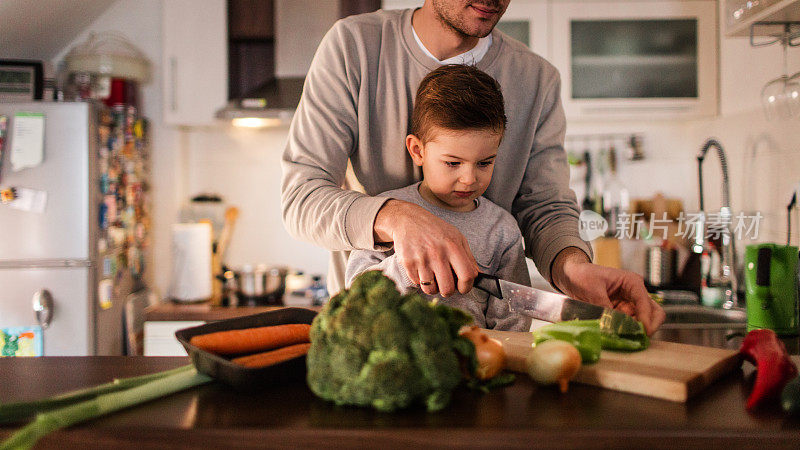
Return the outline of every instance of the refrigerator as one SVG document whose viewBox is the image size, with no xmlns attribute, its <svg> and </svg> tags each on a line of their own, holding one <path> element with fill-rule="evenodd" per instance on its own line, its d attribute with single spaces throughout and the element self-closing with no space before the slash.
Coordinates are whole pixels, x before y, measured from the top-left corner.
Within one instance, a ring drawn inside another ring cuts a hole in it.
<svg viewBox="0 0 800 450">
<path fill-rule="evenodd" d="M 146 194 L 148 173 L 146 122 L 133 106 L 119 105 L 109 108 L 98 102 L 32 102 L 28 103 L 0 103 L 0 117 L 6 116 L 6 129 L 0 162 L 0 192 L 24 194 L 0 203 L 0 330 L 28 327 L 40 332 L 44 356 L 120 355 L 126 351 L 123 318 L 124 303 L 130 294 L 143 287 L 149 224 Z M 43 142 L 40 163 L 25 168 L 15 167 L 11 160 L 15 144 L 15 126 L 22 124 L 22 117 L 43 116 Z M 34 193 L 37 199 L 47 198 L 37 211 L 21 204 L 22 197 L 31 198 Z M 40 306 L 37 314 L 35 303 L 47 305 L 49 298 L 53 306 Z"/>
</svg>

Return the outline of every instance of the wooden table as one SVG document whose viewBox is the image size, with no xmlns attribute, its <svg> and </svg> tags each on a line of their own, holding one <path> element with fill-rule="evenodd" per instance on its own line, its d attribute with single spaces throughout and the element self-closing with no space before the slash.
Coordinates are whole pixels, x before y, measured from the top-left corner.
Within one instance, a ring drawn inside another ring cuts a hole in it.
<svg viewBox="0 0 800 450">
<path fill-rule="evenodd" d="M 685 405 L 581 385 L 572 385 L 566 395 L 559 394 L 556 389 L 537 387 L 525 376 L 519 376 L 515 385 L 486 394 L 461 389 L 456 392 L 448 408 L 433 414 L 417 409 L 385 414 L 367 409 L 339 407 L 314 397 L 302 380 L 289 385 L 266 386 L 260 392 L 241 393 L 216 382 L 167 397 L 52 434 L 39 442 L 42 448 L 73 447 L 153 448 L 157 447 L 228 448 L 232 446 L 277 447 L 363 446 L 393 448 L 397 446 L 559 448 L 688 448 L 800 448 L 800 419 L 785 416 L 777 406 L 752 415 L 743 408 L 752 381 L 752 367 L 746 363 L 743 370 L 725 377 Z M 46 357 L 42 358 L 0 358 L 0 402 L 32 399 L 105 382 L 115 377 L 134 376 L 188 364 L 188 358 L 110 357 Z M 6 437 L 14 428 L 0 428 L 0 436 Z"/>
</svg>

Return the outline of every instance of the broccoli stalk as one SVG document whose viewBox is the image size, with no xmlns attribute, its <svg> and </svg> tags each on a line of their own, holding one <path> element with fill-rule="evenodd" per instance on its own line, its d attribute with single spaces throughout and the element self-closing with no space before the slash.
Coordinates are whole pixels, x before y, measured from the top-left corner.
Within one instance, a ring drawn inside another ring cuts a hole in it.
<svg viewBox="0 0 800 450">
<path fill-rule="evenodd" d="M 317 396 L 340 405 L 370 406 L 381 411 L 392 411 L 410 406 L 415 403 L 425 404 L 429 412 L 444 408 L 449 402 L 452 390 L 460 383 L 462 377 L 459 355 L 469 360 L 474 359 L 474 345 L 457 335 L 460 327 L 473 321 L 466 312 L 440 304 L 432 304 L 416 293 L 400 295 L 393 281 L 378 271 L 370 271 L 357 276 L 349 290 L 342 291 L 330 300 L 313 322 L 310 334 L 312 343 L 307 356 L 307 381 L 310 388 Z"/>
</svg>

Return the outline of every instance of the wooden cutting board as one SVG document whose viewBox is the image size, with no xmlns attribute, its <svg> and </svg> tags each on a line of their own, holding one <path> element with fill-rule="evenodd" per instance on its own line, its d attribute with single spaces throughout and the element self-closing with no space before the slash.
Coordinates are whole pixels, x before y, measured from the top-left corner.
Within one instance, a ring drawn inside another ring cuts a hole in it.
<svg viewBox="0 0 800 450">
<path fill-rule="evenodd" d="M 741 358 L 737 351 L 660 341 L 651 341 L 649 348 L 643 351 L 630 353 L 603 351 L 600 359 L 597 363 L 583 365 L 574 381 L 610 389 L 678 402 L 684 402 L 722 376 L 740 366 Z M 533 333 L 485 330 L 489 336 L 501 342 L 507 355 L 507 368 L 512 371 L 526 373 L 525 358 L 531 348 L 533 340 Z"/>
</svg>

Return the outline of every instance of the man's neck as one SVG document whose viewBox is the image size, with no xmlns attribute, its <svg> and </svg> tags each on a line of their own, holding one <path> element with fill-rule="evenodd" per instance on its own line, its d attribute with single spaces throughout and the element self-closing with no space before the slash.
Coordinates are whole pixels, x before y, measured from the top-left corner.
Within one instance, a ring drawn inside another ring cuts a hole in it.
<svg viewBox="0 0 800 450">
<path fill-rule="evenodd" d="M 424 6 L 414 12 L 412 18 L 412 25 L 418 37 L 428 51 L 439 60 L 445 60 L 468 51 L 475 47 L 480 39 L 476 37 L 465 36 L 440 21 L 429 2 L 425 2 Z"/>
</svg>

